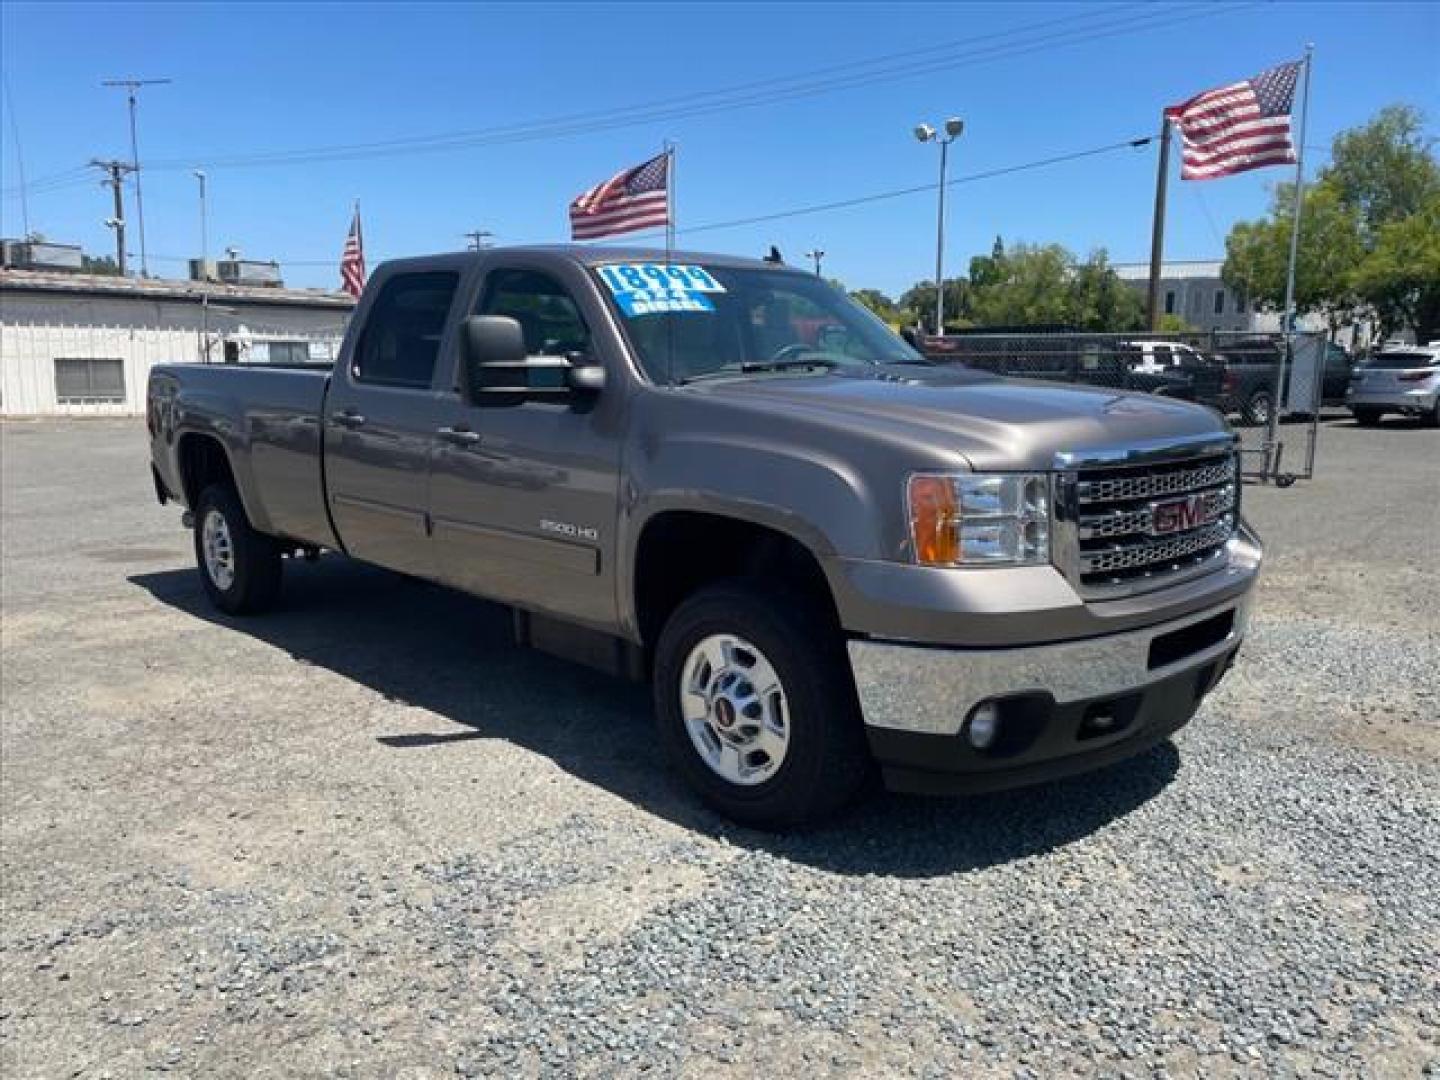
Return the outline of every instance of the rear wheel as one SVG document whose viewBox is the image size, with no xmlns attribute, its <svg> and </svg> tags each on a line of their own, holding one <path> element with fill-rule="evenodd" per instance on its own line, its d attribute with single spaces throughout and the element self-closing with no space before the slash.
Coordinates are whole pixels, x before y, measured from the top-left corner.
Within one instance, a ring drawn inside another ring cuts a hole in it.
<svg viewBox="0 0 1440 1080">
<path fill-rule="evenodd" d="M 251 525 L 236 492 L 227 485 L 212 485 L 204 490 L 197 502 L 194 529 L 194 540 L 197 563 L 206 592 L 216 607 L 229 614 L 244 614 L 258 612 L 272 606 L 279 593 L 283 562 L 281 548 L 274 538 L 256 531 Z"/>
<path fill-rule="evenodd" d="M 1440 428 L 1440 394 L 1437 394 L 1436 400 L 1428 414 L 1426 414 L 1425 419 L 1428 426 L 1434 428 Z"/>
<path fill-rule="evenodd" d="M 709 805 L 738 822 L 764 828 L 781 828 L 815 821 L 839 810 L 860 792 L 873 770 L 843 641 L 827 612 L 791 593 L 736 581 L 703 589 L 682 603 L 665 625 L 655 652 L 654 697 L 661 741 L 674 767 Z"/>
<path fill-rule="evenodd" d="M 1274 407 L 1273 396 L 1269 390 L 1263 389 L 1254 392 L 1247 400 L 1242 411 L 1244 420 L 1251 425 L 1264 425 L 1269 423 Z"/>
<path fill-rule="evenodd" d="M 1353 408 L 1352 413 L 1358 425 L 1367 427 L 1379 425 L 1382 415 L 1382 410 L 1370 408 Z"/>
</svg>

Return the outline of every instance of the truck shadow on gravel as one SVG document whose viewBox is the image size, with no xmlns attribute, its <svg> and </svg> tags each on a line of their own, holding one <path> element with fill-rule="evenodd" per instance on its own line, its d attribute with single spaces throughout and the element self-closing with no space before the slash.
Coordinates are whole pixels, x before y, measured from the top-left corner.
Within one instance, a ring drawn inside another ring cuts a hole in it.
<svg viewBox="0 0 1440 1080">
<path fill-rule="evenodd" d="M 1164 789 L 1178 772 L 1179 754 L 1170 743 L 1106 770 L 1036 788 L 964 799 L 929 799 L 876 793 L 840 819 L 810 831 L 778 836 L 738 827 L 711 813 L 673 778 L 650 731 L 653 722 L 648 689 L 513 644 L 508 610 L 462 594 L 332 556 L 313 564 L 288 564 L 281 608 L 249 619 L 228 617 L 211 608 L 193 569 L 137 574 L 128 580 L 179 612 L 268 643 L 302 663 L 322 667 L 367 687 L 397 703 L 428 710 L 456 726 L 432 731 L 367 731 L 367 719 L 336 716 L 335 739 L 372 738 L 403 753 L 454 753 L 458 770 L 467 755 L 484 753 L 483 741 L 500 738 L 548 758 L 571 774 L 683 827 L 834 873 L 920 878 L 967 872 L 1040 854 L 1079 840 L 1145 804 Z"/>
</svg>

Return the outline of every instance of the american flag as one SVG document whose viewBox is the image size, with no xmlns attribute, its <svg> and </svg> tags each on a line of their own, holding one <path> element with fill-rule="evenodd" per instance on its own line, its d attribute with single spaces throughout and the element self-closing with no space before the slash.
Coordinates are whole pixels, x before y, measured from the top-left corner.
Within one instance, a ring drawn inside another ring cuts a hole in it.
<svg viewBox="0 0 1440 1080">
<path fill-rule="evenodd" d="M 363 291 L 366 275 L 361 228 L 360 214 L 357 204 L 350 229 L 345 240 L 340 267 L 343 290 L 358 299 Z"/>
<path fill-rule="evenodd" d="M 1203 181 L 1262 167 L 1295 163 L 1296 158 L 1291 136 L 1291 111 L 1302 62 L 1292 62 L 1268 70 L 1252 78 L 1207 91 L 1181 104 L 1165 109 L 1166 115 L 1179 129 L 1183 146 L 1182 179 Z"/>
<path fill-rule="evenodd" d="M 622 171 L 606 181 L 589 189 L 572 201 L 569 210 L 573 240 L 587 240 L 670 224 L 668 188 L 670 156 L 668 151 L 634 168 Z"/>
</svg>

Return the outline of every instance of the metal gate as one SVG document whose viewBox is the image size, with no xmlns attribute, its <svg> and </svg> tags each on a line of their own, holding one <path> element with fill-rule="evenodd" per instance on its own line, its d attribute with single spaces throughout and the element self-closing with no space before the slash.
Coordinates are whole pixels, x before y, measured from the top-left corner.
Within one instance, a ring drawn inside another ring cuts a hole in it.
<svg viewBox="0 0 1440 1080">
<path fill-rule="evenodd" d="M 987 329 L 912 339 L 930 359 L 945 363 L 957 363 L 1009 377 L 1056 381 L 1150 393 L 1195 401 L 1221 412 L 1240 434 L 1245 477 L 1283 487 L 1314 476 L 1320 414 L 1326 403 L 1342 404 L 1351 366 L 1345 353 L 1317 332 L 1295 333 L 1288 353 L 1283 334 L 1220 332 L 1100 334 L 1096 333 L 1013 331 Z"/>
</svg>

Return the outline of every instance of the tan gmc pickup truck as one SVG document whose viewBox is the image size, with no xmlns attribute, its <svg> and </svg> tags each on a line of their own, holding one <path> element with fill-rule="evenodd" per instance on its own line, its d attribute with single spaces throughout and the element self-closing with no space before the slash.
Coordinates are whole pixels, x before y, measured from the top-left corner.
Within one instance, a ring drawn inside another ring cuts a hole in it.
<svg viewBox="0 0 1440 1080">
<path fill-rule="evenodd" d="M 521 641 L 653 683 L 659 736 L 678 772 L 713 806 L 743 823 L 782 828 L 836 811 L 878 776 L 895 789 L 960 793 L 1035 782 L 1112 763 L 1160 742 L 1187 722 L 1232 662 L 1243 636 L 1262 548 L 1242 519 L 1236 440 L 1214 411 L 1161 397 L 1008 379 L 929 363 L 863 309 L 810 273 L 726 256 L 590 247 L 532 247 L 426 257 L 383 264 L 366 288 L 334 368 L 162 365 L 150 377 L 148 419 L 156 494 L 186 506 L 200 573 L 213 602 L 231 614 L 258 612 L 277 600 L 285 558 L 326 548 L 510 605 Z"/>
</svg>

